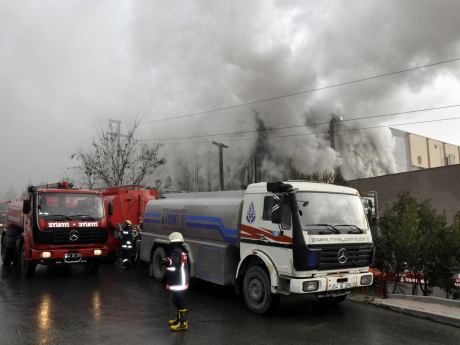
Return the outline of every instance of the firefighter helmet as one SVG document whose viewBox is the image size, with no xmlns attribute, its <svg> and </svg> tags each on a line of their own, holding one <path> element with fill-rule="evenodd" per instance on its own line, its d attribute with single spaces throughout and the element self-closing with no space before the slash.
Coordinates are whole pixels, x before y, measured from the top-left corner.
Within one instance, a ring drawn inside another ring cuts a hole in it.
<svg viewBox="0 0 460 345">
<path fill-rule="evenodd" d="M 126 220 L 125 223 L 125 225 L 129 225 L 132 226 L 132 222 L 130 220 Z"/>
<path fill-rule="evenodd" d="M 174 232 L 169 235 L 169 239 L 170 243 L 184 242 L 184 239 L 181 233 L 179 232 Z"/>
</svg>

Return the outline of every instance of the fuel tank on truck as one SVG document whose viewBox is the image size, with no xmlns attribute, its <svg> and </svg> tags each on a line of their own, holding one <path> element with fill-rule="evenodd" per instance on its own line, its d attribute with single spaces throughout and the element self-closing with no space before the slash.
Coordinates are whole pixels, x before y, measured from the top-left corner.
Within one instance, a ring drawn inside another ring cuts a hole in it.
<svg viewBox="0 0 460 345">
<path fill-rule="evenodd" d="M 214 282 L 222 285 L 233 284 L 239 256 L 239 233 L 243 202 L 244 191 L 225 191 L 217 192 L 181 193 L 167 194 L 161 199 L 148 201 L 144 216 L 144 229 L 141 248 L 141 258 L 148 261 L 157 243 L 168 243 L 168 234 L 177 231 L 182 233 L 190 252 L 192 276 Z"/>
<path fill-rule="evenodd" d="M 157 234 L 167 236 L 174 231 L 178 231 L 182 233 L 185 239 L 217 242 L 237 244 L 243 203 L 243 191 L 226 191 L 222 192 L 213 192 L 181 193 L 167 194 L 164 198 L 148 201 L 144 216 L 144 232 Z"/>
</svg>

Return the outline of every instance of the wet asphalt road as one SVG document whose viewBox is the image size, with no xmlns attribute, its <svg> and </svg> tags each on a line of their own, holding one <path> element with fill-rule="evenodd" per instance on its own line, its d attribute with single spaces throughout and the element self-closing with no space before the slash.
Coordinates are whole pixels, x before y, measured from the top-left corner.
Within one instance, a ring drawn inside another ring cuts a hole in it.
<svg viewBox="0 0 460 345">
<path fill-rule="evenodd" d="M 232 290 L 215 286 L 211 284 L 195 283 L 189 294 L 190 314 L 190 328 L 187 332 L 173 333 L 168 330 L 167 320 L 175 313 L 168 294 L 160 283 L 147 279 L 147 268 L 138 266 L 128 271 L 122 271 L 107 263 L 96 275 L 88 275 L 77 267 L 67 270 L 39 267 L 33 279 L 22 280 L 15 275 L 14 271 L 2 269 L 0 281 L 0 344 L 151 344 L 460 344 L 460 329 L 350 301 L 345 302 L 339 306 L 326 308 L 306 296 L 289 297 L 283 298 L 277 311 L 271 316 L 258 316 L 247 311 L 241 298 L 232 294 Z"/>
</svg>

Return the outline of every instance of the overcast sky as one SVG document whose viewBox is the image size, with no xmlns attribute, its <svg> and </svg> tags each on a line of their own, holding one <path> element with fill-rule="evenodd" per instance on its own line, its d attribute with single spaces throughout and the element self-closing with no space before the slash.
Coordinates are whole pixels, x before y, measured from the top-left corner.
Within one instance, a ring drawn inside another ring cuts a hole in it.
<svg viewBox="0 0 460 345">
<path fill-rule="evenodd" d="M 0 0 L 0 197 L 9 191 L 17 193 L 29 183 L 53 182 L 65 175 L 65 169 L 75 165 L 69 158 L 76 149 L 87 147 L 98 128 L 106 128 L 109 118 L 128 121 L 137 117 L 145 122 L 298 92 L 460 57 L 459 0 L 332 1 L 157 1 L 151 0 L 139 1 L 22 1 Z M 270 126 L 290 125 L 329 118 L 332 112 L 349 118 L 460 104 L 460 61 L 249 106 L 168 121 L 142 124 L 139 136 L 161 138 L 255 129 L 255 113 Z M 398 128 L 460 145 L 460 119 L 434 123 L 405 125 Z M 460 107 L 370 120 L 355 125 L 390 125 L 398 123 L 460 117 Z M 190 152 L 207 155 L 206 149 L 190 149 L 190 145 L 166 144 L 164 151 L 169 164 L 162 171 L 176 169 Z M 236 159 L 252 144 L 233 143 L 226 153 Z M 331 156 L 329 151 L 322 151 L 321 157 L 298 167 L 307 169 L 324 160 L 337 161 L 337 156 Z M 313 141 L 305 141 L 305 146 L 298 139 L 295 143 L 296 156 L 307 146 L 314 151 Z M 388 137 L 383 135 L 380 141 L 391 146 Z M 287 137 L 281 145 L 290 148 Z M 225 142 L 225 137 L 209 138 Z"/>
</svg>

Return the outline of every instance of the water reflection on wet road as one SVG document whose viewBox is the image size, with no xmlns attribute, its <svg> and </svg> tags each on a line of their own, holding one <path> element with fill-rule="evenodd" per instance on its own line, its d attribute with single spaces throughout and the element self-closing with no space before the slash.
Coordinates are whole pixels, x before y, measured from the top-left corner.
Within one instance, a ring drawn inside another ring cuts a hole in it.
<svg viewBox="0 0 460 345">
<path fill-rule="evenodd" d="M 229 289 L 201 283 L 196 284 L 189 293 L 190 307 L 190 329 L 187 333 L 174 334 L 167 329 L 167 321 L 174 312 L 169 296 L 161 284 L 147 279 L 147 268 L 138 266 L 129 271 L 118 270 L 112 265 L 106 263 L 96 275 L 88 275 L 77 267 L 55 269 L 39 268 L 33 279 L 21 279 L 11 270 L 2 269 L 0 279 L 0 344 L 159 344 L 379 344 L 451 344 L 460 343 L 460 329 L 348 301 L 337 307 L 325 309 L 309 297 L 301 296 L 283 299 L 280 308 L 271 316 L 263 317 L 255 315 L 246 310 L 243 301 Z"/>
</svg>

